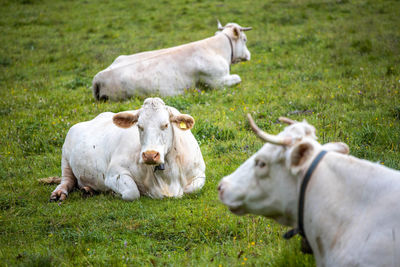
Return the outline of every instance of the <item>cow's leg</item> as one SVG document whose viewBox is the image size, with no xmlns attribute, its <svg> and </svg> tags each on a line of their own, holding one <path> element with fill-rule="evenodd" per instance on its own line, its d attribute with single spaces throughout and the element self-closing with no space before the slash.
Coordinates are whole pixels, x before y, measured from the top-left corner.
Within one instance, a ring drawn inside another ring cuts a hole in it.
<svg viewBox="0 0 400 267">
<path fill-rule="evenodd" d="M 228 86 L 228 87 L 241 83 L 241 79 L 239 75 L 233 74 L 231 75 L 227 75 L 222 78 L 221 82 L 224 86 Z"/>
<path fill-rule="evenodd" d="M 50 197 L 50 201 L 55 201 L 59 200 L 61 201 L 65 200 L 68 194 L 75 186 L 77 182 L 76 178 L 73 173 L 71 167 L 65 159 L 63 159 L 62 164 L 62 175 L 61 182 L 52 193 Z"/>
<path fill-rule="evenodd" d="M 192 193 L 200 189 L 204 186 L 205 181 L 205 177 L 203 173 L 201 176 L 198 176 L 192 179 L 189 184 L 186 185 L 184 189 L 184 193 Z"/>
<path fill-rule="evenodd" d="M 95 193 L 95 189 L 94 191 L 91 187 L 87 186 L 83 186 L 81 189 L 82 192 L 85 197 L 90 197 L 94 195 Z"/>
<path fill-rule="evenodd" d="M 231 75 L 228 74 L 220 78 L 207 79 L 205 82 L 211 87 L 214 88 L 229 87 L 240 83 L 241 81 L 241 80 L 240 76 L 235 74 Z"/>
<path fill-rule="evenodd" d="M 128 173 L 122 172 L 109 171 L 106 177 L 105 181 L 105 185 L 109 188 L 114 192 L 121 195 L 122 199 L 129 201 L 132 201 L 137 199 L 140 197 L 140 193 L 136 184 L 133 179 Z"/>
</svg>

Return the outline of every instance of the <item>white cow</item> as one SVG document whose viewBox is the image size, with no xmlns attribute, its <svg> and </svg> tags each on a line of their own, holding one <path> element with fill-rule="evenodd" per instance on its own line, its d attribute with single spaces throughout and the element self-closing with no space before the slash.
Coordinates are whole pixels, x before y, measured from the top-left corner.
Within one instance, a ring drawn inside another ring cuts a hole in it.
<svg viewBox="0 0 400 267">
<path fill-rule="evenodd" d="M 160 94 L 162 96 L 168 96 L 182 94 L 185 89 L 193 87 L 200 82 L 212 88 L 236 85 L 242 81 L 237 74 L 230 75 L 230 65 L 237 62 L 250 60 L 250 53 L 246 46 L 247 39 L 244 31 L 249 31 L 250 27 L 242 27 L 235 23 L 229 23 L 223 28 L 218 21 L 218 31 L 215 36 L 195 42 L 165 49 L 145 52 L 127 56 L 120 56 L 107 68 L 96 75 L 93 80 L 92 87 L 94 97 L 98 100 L 119 100 L 138 95 Z"/>
<path fill-rule="evenodd" d="M 190 130 L 194 124 L 194 120 L 191 116 L 181 113 L 173 107 L 166 106 L 160 98 L 147 98 L 139 110 L 116 113 L 107 112 L 100 114 L 93 120 L 76 124 L 68 132 L 62 151 L 62 178 L 61 183 L 51 194 L 50 200 L 64 200 L 75 185 L 88 192 L 97 191 L 113 191 L 119 195 L 125 200 L 135 200 L 141 195 L 146 195 L 153 198 L 172 197 L 179 197 L 186 193 L 190 193 L 200 189 L 205 184 L 205 164 L 198 144 Z"/>
<path fill-rule="evenodd" d="M 303 233 L 314 253 L 317 266 L 400 266 L 400 172 L 381 165 L 347 155 L 348 147 L 342 143 L 319 144 L 316 140 L 314 127 L 305 122 L 292 124 L 277 136 L 270 135 L 263 132 L 254 124 L 249 116 L 253 129 L 267 143 L 230 175 L 223 178 L 219 185 L 219 198 L 234 213 L 239 215 L 247 213 L 257 214 L 272 218 L 287 226 L 298 226 L 302 222 Z M 298 213 L 300 190 L 305 174 L 316 157 L 323 150 L 328 151 L 314 170 L 305 191 L 304 208 L 302 214 Z"/>
</svg>

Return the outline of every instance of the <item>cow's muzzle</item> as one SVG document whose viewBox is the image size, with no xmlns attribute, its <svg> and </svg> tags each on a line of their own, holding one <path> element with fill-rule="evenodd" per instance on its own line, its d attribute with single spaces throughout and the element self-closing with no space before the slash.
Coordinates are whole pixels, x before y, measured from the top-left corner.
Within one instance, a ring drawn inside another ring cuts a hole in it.
<svg viewBox="0 0 400 267">
<path fill-rule="evenodd" d="M 223 181 L 221 181 L 218 186 L 219 199 L 228 207 L 231 212 L 237 215 L 242 215 L 246 214 L 246 212 L 243 205 L 243 198 L 245 197 L 240 197 L 236 199 L 232 199 L 227 196 L 225 191 L 227 190 L 228 184 Z"/>
<path fill-rule="evenodd" d="M 156 165 L 154 164 L 159 164 L 161 163 L 160 158 L 160 153 L 156 151 L 152 150 L 141 153 L 143 154 L 142 155 L 142 158 L 145 164 Z"/>
</svg>

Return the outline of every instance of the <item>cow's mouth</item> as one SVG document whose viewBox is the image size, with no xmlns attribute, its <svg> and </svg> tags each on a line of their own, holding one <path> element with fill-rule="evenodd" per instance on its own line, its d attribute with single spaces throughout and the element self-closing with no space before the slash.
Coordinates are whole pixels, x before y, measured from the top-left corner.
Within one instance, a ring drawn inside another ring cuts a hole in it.
<svg viewBox="0 0 400 267">
<path fill-rule="evenodd" d="M 145 164 L 148 165 L 157 165 L 157 167 L 160 163 L 160 162 L 149 160 L 148 161 L 144 161 Z"/>
</svg>

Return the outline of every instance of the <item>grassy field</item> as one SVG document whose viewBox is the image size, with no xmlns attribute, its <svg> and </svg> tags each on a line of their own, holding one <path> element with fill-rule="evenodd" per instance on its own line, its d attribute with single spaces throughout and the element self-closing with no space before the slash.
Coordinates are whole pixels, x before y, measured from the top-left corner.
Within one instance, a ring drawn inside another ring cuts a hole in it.
<svg viewBox="0 0 400 267">
<path fill-rule="evenodd" d="M 281 115 L 298 120 L 305 119 L 316 127 L 320 142 L 342 141 L 348 144 L 353 155 L 400 170 L 400 1 L 388 0 L 304 0 L 246 1 L 176 0 L 172 1 L 16 0 L 1 0 L 0 12 L 0 266 L 75 266 L 79 265 L 156 266 L 314 266 L 314 257 L 301 254 L 298 238 L 287 242 L 281 237 L 286 228 L 268 219 L 257 216 L 233 216 L 218 200 L 216 187 L 219 180 L 234 170 L 263 145 L 249 130 L 244 114 L 250 112 L 262 128 L 273 133 L 279 133 L 284 126 L 276 122 Z M 139 108 L 144 98 L 134 98 L 123 102 L 99 103 L 94 101 L 90 88 L 93 75 L 106 67 L 119 55 L 168 47 L 213 36 L 217 17 L 222 23 L 233 22 L 254 28 L 247 35 L 252 61 L 232 66 L 232 72 L 241 75 L 241 85 L 221 90 L 189 90 L 182 96 L 164 98 L 165 102 L 194 117 L 196 122 L 193 132 L 200 144 L 207 167 L 207 180 L 202 192 L 179 199 L 154 200 L 144 197 L 130 204 L 110 194 L 102 194 L 86 199 L 77 190 L 62 204 L 47 202 L 54 187 L 38 184 L 37 178 L 60 175 L 61 148 L 68 129 L 75 123 L 88 120 L 105 111 L 115 112 Z"/>
</svg>

